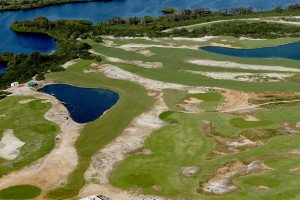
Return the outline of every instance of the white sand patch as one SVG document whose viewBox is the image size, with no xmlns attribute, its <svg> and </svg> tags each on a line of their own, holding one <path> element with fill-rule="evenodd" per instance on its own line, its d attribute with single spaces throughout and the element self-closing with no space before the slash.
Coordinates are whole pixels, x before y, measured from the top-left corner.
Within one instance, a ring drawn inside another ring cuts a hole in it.
<svg viewBox="0 0 300 200">
<path fill-rule="evenodd" d="M 204 72 L 200 71 L 186 70 L 186 72 L 202 75 L 208 77 L 215 79 L 224 80 L 231 80 L 249 82 L 276 82 L 281 81 L 289 77 L 293 76 L 293 74 L 281 73 L 249 73 L 229 72 Z"/>
<path fill-rule="evenodd" d="M 78 61 L 78 59 L 76 59 L 68 61 L 61 66 L 65 69 L 66 69 L 71 66 L 77 63 Z"/>
<path fill-rule="evenodd" d="M 225 68 L 244 69 L 258 70 L 275 71 L 294 72 L 300 72 L 300 69 L 289 68 L 281 66 L 270 66 L 260 65 L 244 64 L 227 61 L 223 61 L 207 60 L 189 60 L 186 62 L 203 66 L 220 67 Z"/>
<path fill-rule="evenodd" d="M 236 162 L 227 163 L 216 171 L 212 177 L 208 179 L 208 181 L 202 185 L 202 190 L 207 193 L 219 194 L 219 195 L 231 192 L 237 189 L 237 186 L 233 185 L 231 181 L 233 178 L 239 176 L 268 169 L 270 169 L 261 162 L 259 161 L 254 161 L 247 165 L 239 161 L 234 161 Z"/>
<path fill-rule="evenodd" d="M 35 100 L 37 99 L 24 99 L 26 100 L 22 100 L 17 103 L 21 104 L 26 104 Z"/>
<path fill-rule="evenodd" d="M 256 41 L 267 40 L 265 39 L 254 38 L 244 37 L 240 37 L 239 40 L 249 40 Z"/>
<path fill-rule="evenodd" d="M 1 157 L 8 160 L 12 160 L 16 158 L 20 154 L 20 150 L 19 150 L 25 143 L 16 137 L 15 137 L 12 129 L 8 129 L 4 130 L 2 138 L 0 142 L 0 157 Z"/>
<path fill-rule="evenodd" d="M 218 37 L 214 36 L 204 36 L 206 37 L 194 38 L 178 37 L 174 37 L 171 39 L 178 41 L 188 41 L 201 42 L 205 42 Z"/>
<path fill-rule="evenodd" d="M 139 66 L 145 68 L 161 68 L 163 66 L 161 62 L 146 62 L 135 60 L 126 60 L 118 58 L 107 56 L 104 55 L 99 53 L 92 50 L 89 51 L 94 54 L 103 56 L 105 59 L 111 62 L 120 63 L 125 63 L 134 65 Z"/>
<path fill-rule="evenodd" d="M 219 43 L 212 42 L 210 45 L 213 46 L 226 47 L 230 47 L 228 48 L 232 47 L 232 45 Z"/>
<path fill-rule="evenodd" d="M 241 141 L 233 141 L 225 143 L 228 144 L 226 145 L 232 148 L 237 148 L 247 146 L 255 146 L 259 144 L 248 139 L 245 139 Z"/>
<path fill-rule="evenodd" d="M 199 171 L 199 167 L 191 166 L 187 167 L 183 167 L 181 168 L 181 172 L 183 176 L 190 177 L 197 173 Z"/>
<path fill-rule="evenodd" d="M 260 120 L 255 117 L 251 115 L 245 115 L 244 118 L 244 120 L 249 121 L 258 121 Z"/>
<path fill-rule="evenodd" d="M 168 200 L 168 198 L 150 195 L 145 195 L 141 194 L 136 190 L 125 191 L 108 185 L 87 184 L 86 184 L 86 186 L 80 191 L 80 195 L 77 199 L 84 198 L 85 198 L 92 195 L 103 195 L 111 200 Z"/>
</svg>

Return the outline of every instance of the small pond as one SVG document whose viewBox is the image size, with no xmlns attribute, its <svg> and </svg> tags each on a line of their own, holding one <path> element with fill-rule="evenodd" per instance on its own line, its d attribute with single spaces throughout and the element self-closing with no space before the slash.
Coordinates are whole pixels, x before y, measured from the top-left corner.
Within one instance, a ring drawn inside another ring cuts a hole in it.
<svg viewBox="0 0 300 200">
<path fill-rule="evenodd" d="M 106 111 L 116 104 L 119 98 L 118 93 L 109 90 L 97 88 L 85 88 L 64 84 L 50 84 L 38 90 L 44 93 L 50 94 L 54 96 L 65 105 L 69 112 L 73 120 L 78 123 L 85 123 L 93 121 L 97 119 L 104 114 L 105 110 Z"/>
<path fill-rule="evenodd" d="M 250 49 L 245 49 L 233 48 L 214 46 L 208 46 L 202 47 L 199 49 L 206 51 L 224 55 L 231 56 L 246 58 L 280 58 L 287 59 L 300 60 L 300 42 L 293 42 L 295 43 L 291 43 L 277 46 L 260 48 Z"/>
</svg>

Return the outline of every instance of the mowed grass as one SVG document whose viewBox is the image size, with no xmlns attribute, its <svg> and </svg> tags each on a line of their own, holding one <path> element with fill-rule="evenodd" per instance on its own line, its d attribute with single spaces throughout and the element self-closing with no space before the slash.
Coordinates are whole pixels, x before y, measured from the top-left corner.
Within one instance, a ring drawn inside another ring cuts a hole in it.
<svg viewBox="0 0 300 200">
<path fill-rule="evenodd" d="M 104 116 L 93 122 L 86 124 L 81 132 L 79 137 L 76 142 L 75 146 L 79 157 L 78 164 L 75 170 L 70 175 L 67 182 L 63 186 L 53 190 L 48 193 L 48 198 L 61 199 L 69 198 L 77 195 L 85 183 L 84 174 L 90 164 L 92 156 L 108 143 L 118 136 L 125 129 L 135 116 L 136 116 L 150 108 L 153 103 L 153 99 L 147 96 L 146 90 L 141 86 L 131 82 L 112 79 L 108 78 L 102 73 L 83 73 L 83 69 L 88 69 L 90 64 L 94 61 L 78 61 L 80 62 L 62 72 L 47 74 L 46 79 L 59 83 L 71 84 L 85 87 L 106 88 L 119 93 L 120 97 L 118 103 L 107 112 Z"/>
<path fill-rule="evenodd" d="M 18 185 L 10 187 L 0 190 L 0 199 L 32 199 L 39 196 L 41 193 L 41 189 L 35 186 L 29 185 Z"/>
<path fill-rule="evenodd" d="M 25 143 L 20 150 L 20 155 L 16 158 L 12 160 L 7 160 L 0 157 L 0 176 L 4 175 L 10 172 L 21 168 L 32 163 L 48 154 L 55 146 L 55 137 L 59 132 L 59 127 L 55 124 L 45 119 L 44 115 L 51 107 L 51 103 L 44 103 L 37 99 L 25 104 L 20 104 L 19 101 L 29 99 L 36 99 L 33 97 L 10 96 L 0 101 L 0 113 L 5 116 L 0 118 L 0 140 L 3 135 L 3 131 L 7 129 L 13 129 L 15 137 L 16 137 Z"/>
<path fill-rule="evenodd" d="M 199 86 L 216 87 L 233 89 L 247 91 L 300 91 L 300 84 L 298 83 L 285 80 L 278 82 L 248 82 L 229 80 L 223 80 L 213 79 L 202 75 L 189 73 L 185 70 L 203 71 L 208 72 L 241 72 L 262 73 L 271 72 L 266 70 L 234 69 L 218 67 L 202 66 L 187 62 L 188 60 L 199 59 L 204 59 L 220 61 L 228 61 L 246 64 L 251 64 L 271 66 L 283 66 L 293 68 L 299 68 L 300 61 L 283 59 L 249 59 L 225 56 L 199 50 L 170 48 L 164 48 L 152 47 L 148 49 L 156 55 L 150 57 L 146 57 L 135 52 L 126 51 L 118 48 L 104 46 L 95 43 L 90 40 L 86 41 L 92 46 L 94 50 L 108 56 L 129 60 L 138 60 L 146 62 L 162 62 L 164 67 L 157 69 L 148 69 L 129 64 L 111 63 L 125 70 L 148 78 L 165 82 L 178 83 L 193 86 Z M 263 41 L 266 45 L 271 44 L 275 44 L 286 43 L 289 39 L 284 40 L 269 40 Z M 250 42 L 248 41 L 241 41 L 236 45 L 243 44 L 245 46 L 249 46 Z"/>
<path fill-rule="evenodd" d="M 212 122 L 217 132 L 222 135 L 233 138 L 237 136 L 240 131 L 257 128 L 257 124 L 251 124 L 252 126 L 235 127 L 231 122 L 232 119 L 240 118 L 239 116 L 222 113 L 212 112 L 207 112 L 196 114 L 188 114 L 175 111 L 162 113 L 161 119 L 173 123 L 158 130 L 148 137 L 145 143 L 145 148 L 150 149 L 153 153 L 149 155 L 130 155 L 116 167 L 111 177 L 110 181 L 114 186 L 126 189 L 141 188 L 143 193 L 190 199 L 261 199 L 294 199 L 300 195 L 300 173 L 290 172 L 289 169 L 300 166 L 300 160 L 298 157 L 282 158 L 272 158 L 265 160 L 265 163 L 274 170 L 251 174 L 235 178 L 233 183 L 239 186 L 239 190 L 235 192 L 221 196 L 211 195 L 205 195 L 197 192 L 199 182 L 204 181 L 218 168 L 228 161 L 239 160 L 246 162 L 264 158 L 269 155 L 287 152 L 293 149 L 299 149 L 300 135 L 296 134 L 274 137 L 265 144 L 256 148 L 245 151 L 225 155 L 209 160 L 205 158 L 215 147 L 215 143 L 203 132 L 202 125 L 203 120 Z M 260 111 L 254 115 L 262 121 L 269 121 L 273 123 L 272 128 L 278 127 L 284 122 L 300 121 L 299 110 L 297 106 L 292 108 L 283 108 L 279 110 L 264 110 Z M 191 177 L 182 176 L 182 168 L 187 166 L 195 166 L 200 168 L 199 172 Z M 164 99 L 167 100 L 175 97 L 175 91 L 165 90 Z M 260 193 L 256 191 L 256 187 L 261 185 L 268 186 L 270 191 L 264 193 Z M 263 123 L 258 126 L 263 129 L 271 128 L 268 123 Z M 282 116 L 289 111 L 293 119 Z M 179 97 L 183 95 L 179 91 Z"/>
</svg>

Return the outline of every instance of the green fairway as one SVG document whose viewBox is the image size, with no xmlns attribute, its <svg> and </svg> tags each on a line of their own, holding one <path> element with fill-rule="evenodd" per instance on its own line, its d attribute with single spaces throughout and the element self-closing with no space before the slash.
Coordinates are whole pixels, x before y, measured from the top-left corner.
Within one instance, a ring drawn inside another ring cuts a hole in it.
<svg viewBox="0 0 300 200">
<path fill-rule="evenodd" d="M 43 100 L 38 100 L 33 97 L 11 96 L 4 99 L 0 100 L 0 112 L 2 116 L 0 120 L 0 139 L 3 135 L 3 131 L 7 129 L 12 129 L 15 136 L 20 140 L 25 143 L 20 149 L 20 154 L 15 158 L 11 160 L 4 159 L 0 157 L 0 176 L 4 175 L 8 173 L 13 170 L 19 169 L 45 156 L 54 148 L 55 144 L 55 137 L 59 132 L 59 127 L 55 124 L 49 121 L 44 118 L 44 114 L 51 108 L 51 104 L 47 102 L 40 102 Z M 32 101 L 23 104 L 18 102 L 20 102 L 28 99 L 32 99 Z"/>
<path fill-rule="evenodd" d="M 0 199 L 32 199 L 39 196 L 41 193 L 41 189 L 35 186 L 29 185 L 18 185 L 10 187 L 0 190 Z"/>
</svg>

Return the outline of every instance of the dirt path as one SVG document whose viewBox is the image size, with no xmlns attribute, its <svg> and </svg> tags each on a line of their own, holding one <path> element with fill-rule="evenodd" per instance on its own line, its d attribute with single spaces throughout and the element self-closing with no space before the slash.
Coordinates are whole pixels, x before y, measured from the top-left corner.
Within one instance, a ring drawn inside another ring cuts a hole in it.
<svg viewBox="0 0 300 200">
<path fill-rule="evenodd" d="M 15 95 L 33 96 L 38 99 L 45 99 L 51 102 L 52 106 L 50 110 L 45 114 L 45 118 L 59 125 L 61 129 L 61 133 L 57 137 L 59 141 L 54 149 L 50 153 L 50 154 L 33 164 L 4 176 L 0 180 L 0 189 L 18 184 L 32 184 L 42 188 L 44 192 L 58 185 L 62 182 L 66 180 L 70 172 L 72 172 L 75 168 L 77 164 L 77 154 L 74 145 L 75 141 L 79 134 L 82 125 L 78 124 L 71 119 L 67 110 L 57 99 L 50 95 L 36 92 L 26 87 L 19 88 L 15 87 L 8 90 Z M 43 199 L 43 192 L 39 199 Z M 68 116 L 68 120 L 64 119 Z"/>
</svg>

